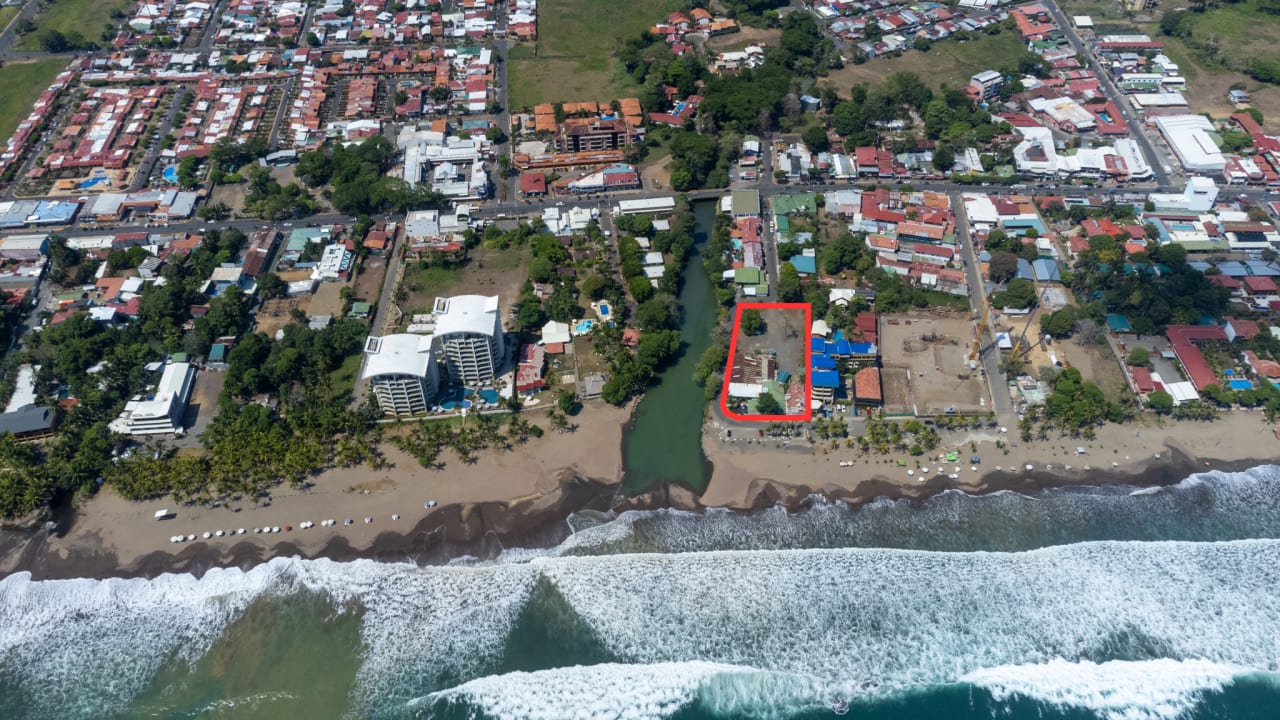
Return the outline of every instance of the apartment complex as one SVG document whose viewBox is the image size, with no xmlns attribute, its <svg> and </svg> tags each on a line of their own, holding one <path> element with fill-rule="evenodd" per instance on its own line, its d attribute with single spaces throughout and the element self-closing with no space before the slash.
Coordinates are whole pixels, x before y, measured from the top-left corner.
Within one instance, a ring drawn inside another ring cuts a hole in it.
<svg viewBox="0 0 1280 720">
<path fill-rule="evenodd" d="M 556 152 L 583 152 L 618 149 L 628 147 L 643 138 L 643 131 L 623 118 L 603 119 L 596 117 L 587 118 L 571 118 L 565 121 L 558 127 L 554 141 Z"/>
<path fill-rule="evenodd" d="M 190 363 L 171 363 L 165 367 L 155 392 L 147 397 L 131 400 L 127 403 L 121 415 L 109 424 L 110 430 L 127 435 L 167 434 L 183 430 L 186 409 L 195 378 L 195 369 Z"/>
<path fill-rule="evenodd" d="M 369 380 L 380 409 L 387 415 L 415 415 L 427 413 L 430 402 L 435 396 L 439 378 L 436 356 L 433 347 L 433 336 L 403 333 L 377 337 L 368 337 L 365 346 L 366 358 L 362 377 Z"/>
<path fill-rule="evenodd" d="M 434 306 L 435 336 L 440 343 L 450 378 L 453 382 L 473 386 L 491 383 L 501 366 L 505 351 L 498 296 L 463 295 L 450 298 L 437 298 Z"/>
</svg>

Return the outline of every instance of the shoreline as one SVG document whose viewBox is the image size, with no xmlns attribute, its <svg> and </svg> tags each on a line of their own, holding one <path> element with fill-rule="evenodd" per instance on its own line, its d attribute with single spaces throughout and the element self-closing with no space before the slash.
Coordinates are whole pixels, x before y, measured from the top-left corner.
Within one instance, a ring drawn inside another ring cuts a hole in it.
<svg viewBox="0 0 1280 720">
<path fill-rule="evenodd" d="M 1220 442 L 1262 419 L 1255 413 L 1232 414 L 1214 423 L 1171 423 L 1160 426 L 1144 425 L 1134 432 L 1147 435 L 1140 444 L 1116 436 L 1089 442 L 1064 439 L 1014 443 L 999 455 L 982 431 L 950 433 L 944 444 L 949 447 L 979 442 L 984 462 L 976 473 L 966 466 L 958 480 L 934 473 L 922 482 L 882 456 L 861 457 L 851 469 L 836 461 L 852 451 L 784 450 L 760 446 L 744 447 L 718 442 L 715 423 L 708 420 L 703 433 L 704 451 L 715 472 L 702 497 L 671 483 L 634 497 L 620 497 L 622 462 L 603 462 L 590 451 L 599 447 L 618 447 L 633 408 L 592 408 L 579 417 L 578 433 L 553 433 L 510 452 L 491 451 L 473 466 L 451 461 L 443 472 L 399 465 L 408 458 L 396 458 L 397 485 L 422 477 L 452 482 L 458 493 L 437 488 L 443 503 L 388 527 L 381 517 L 404 495 L 374 485 L 349 498 L 364 512 L 383 511 L 376 523 L 258 535 L 199 540 L 176 547 L 163 540 L 131 533 L 128 543 L 107 533 L 112 523 L 146 522 L 140 530 L 168 533 L 169 522 L 151 520 L 152 503 L 129 503 L 105 491 L 65 518 L 61 535 L 38 529 L 0 546 L 0 578 L 25 570 L 36 580 L 76 578 L 150 578 L 163 573 L 203 573 L 212 567 L 250 568 L 280 555 L 348 561 L 357 559 L 437 565 L 465 555 L 488 559 L 507 547 L 553 547 L 571 534 L 568 517 L 582 509 L 615 513 L 668 508 L 698 512 L 717 507 L 748 515 L 781 504 L 790 512 L 802 512 L 819 499 L 848 504 L 852 510 L 881 498 L 919 503 L 951 489 L 977 496 L 1005 491 L 1031 494 L 1058 487 L 1172 486 L 1194 473 L 1216 470 L 1231 472 L 1276 462 L 1257 446 L 1246 457 L 1239 445 Z M 302 508 L 331 507 L 332 475 L 347 483 L 367 467 L 323 474 L 311 492 L 275 495 L 270 505 L 243 510 L 193 508 L 195 515 L 248 520 L 250 515 L 293 513 Z M 544 458 L 575 447 L 571 464 L 553 469 Z M 1061 459 L 1063 444 L 1088 446 L 1088 455 Z M 1052 458 L 1025 472 L 1024 460 Z M 1085 470 L 1085 459 L 1097 459 L 1099 466 Z M 1116 446 L 1114 461 L 1105 451 Z"/>
</svg>

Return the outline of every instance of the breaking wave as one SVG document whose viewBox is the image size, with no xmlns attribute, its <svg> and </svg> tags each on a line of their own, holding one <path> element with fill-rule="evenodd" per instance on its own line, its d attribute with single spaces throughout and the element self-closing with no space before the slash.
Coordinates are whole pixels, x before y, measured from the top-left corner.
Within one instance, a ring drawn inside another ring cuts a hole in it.
<svg viewBox="0 0 1280 720">
<path fill-rule="evenodd" d="M 699 535 L 694 520 L 679 513 L 635 514 L 584 528 L 554 556 L 458 567 L 278 558 L 248 571 L 212 570 L 201 578 L 171 574 L 151 580 L 32 581 L 24 573 L 0 580 L 0 718 L 90 718 L 123 713 L 163 668 L 196 663 L 254 604 L 318 594 L 342 613 L 358 613 L 359 659 L 348 717 L 808 717 L 841 697 L 858 708 L 923 692 L 983 692 L 995 700 L 1081 707 L 1106 720 L 1149 720 L 1179 717 L 1244 674 L 1274 675 L 1280 662 L 1280 539 L 1233 539 L 1223 542 L 1096 540 L 1013 551 L 861 548 L 755 549 L 753 545 L 904 539 L 919 528 L 925 545 L 942 544 L 961 529 L 981 535 L 990 527 L 964 519 L 981 500 L 950 494 L 917 509 L 884 501 L 854 512 L 830 504 L 802 513 L 794 536 L 777 511 L 753 517 L 712 515 Z M 1268 468 L 1232 475 L 1208 473 L 1153 493 L 1059 491 L 1033 499 L 1008 493 L 992 498 L 996 508 L 1018 508 L 1020 528 L 1055 522 L 1078 528 L 1120 521 L 1123 503 L 1145 503 L 1143 527 L 1110 531 L 1146 536 L 1173 525 L 1162 516 L 1183 512 L 1196 540 L 1275 534 L 1280 473 Z M 1011 545 L 1065 535 L 1061 528 L 968 540 L 963 546 Z M 950 528 L 924 529 L 911 511 L 938 523 L 951 514 Z M 601 554 L 622 547 L 646 547 L 645 553 Z M 1113 509 L 1084 510 L 1092 501 Z"/>
<path fill-rule="evenodd" d="M 1205 541 L 1280 537 L 1280 467 L 1267 465 L 1240 472 L 1201 472 L 1170 486 L 1136 489 L 1131 486 L 1086 486 L 1049 489 L 1030 495 L 1007 491 L 973 496 L 953 489 L 919 502 L 881 498 L 856 509 L 815 496 L 804 510 L 792 513 L 780 506 L 749 515 L 718 509 L 696 512 L 669 510 L 624 512 L 615 517 L 589 511 L 570 518 L 576 533 L 546 554 L 562 556 L 631 553 L 672 553 L 718 550 L 877 547 L 946 551 L 1017 551 L 1095 540 L 1172 540 Z M 503 559 L 517 562 L 528 558 L 527 553 Z"/>
</svg>

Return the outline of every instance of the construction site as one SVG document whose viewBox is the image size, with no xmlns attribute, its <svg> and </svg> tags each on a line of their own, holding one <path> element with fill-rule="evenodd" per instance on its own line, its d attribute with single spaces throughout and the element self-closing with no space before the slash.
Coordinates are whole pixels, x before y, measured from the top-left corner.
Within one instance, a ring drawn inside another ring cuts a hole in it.
<svg viewBox="0 0 1280 720">
<path fill-rule="evenodd" d="M 990 407 L 987 382 L 973 354 L 975 333 L 974 325 L 966 314 L 936 308 L 903 314 L 881 316 L 879 326 L 882 361 L 882 378 L 885 413 L 890 416 L 931 416 L 986 413 Z"/>
</svg>

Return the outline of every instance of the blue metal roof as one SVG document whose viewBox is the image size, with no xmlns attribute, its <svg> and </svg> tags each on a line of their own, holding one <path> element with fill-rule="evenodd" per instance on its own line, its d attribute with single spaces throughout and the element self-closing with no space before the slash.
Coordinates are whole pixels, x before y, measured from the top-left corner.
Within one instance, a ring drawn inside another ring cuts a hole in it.
<svg viewBox="0 0 1280 720">
<path fill-rule="evenodd" d="M 813 387 L 832 388 L 837 388 L 840 384 L 839 373 L 832 370 L 820 371 L 812 372 L 810 378 Z"/>
<path fill-rule="evenodd" d="M 816 274 L 816 258 L 811 256 L 798 255 L 791 257 L 788 261 L 800 274 Z"/>
<path fill-rule="evenodd" d="M 820 337 L 812 337 L 810 341 L 810 351 L 817 354 L 825 354 L 827 344 L 824 338 Z"/>
<path fill-rule="evenodd" d="M 836 367 L 836 363 L 834 359 L 825 355 L 815 355 L 811 357 L 810 367 L 815 370 L 834 370 Z"/>
</svg>

